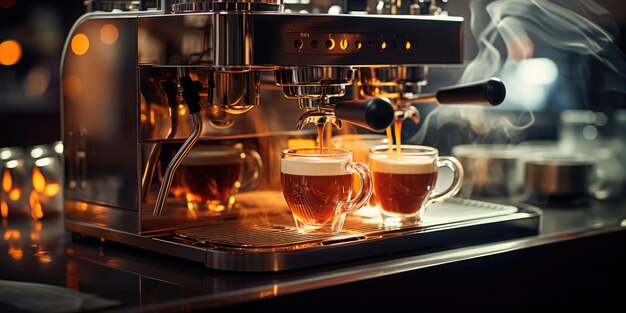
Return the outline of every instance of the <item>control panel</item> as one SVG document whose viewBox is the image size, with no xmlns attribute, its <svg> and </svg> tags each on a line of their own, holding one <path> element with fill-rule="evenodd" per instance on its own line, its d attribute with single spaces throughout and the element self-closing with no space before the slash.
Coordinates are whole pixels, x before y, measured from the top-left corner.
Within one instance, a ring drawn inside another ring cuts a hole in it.
<svg viewBox="0 0 626 313">
<path fill-rule="evenodd" d="M 286 37 L 285 48 L 287 53 L 305 55 L 358 55 L 362 54 L 371 55 L 392 55 L 396 54 L 409 55 L 416 50 L 417 44 L 417 36 L 408 34 L 387 34 L 381 33 L 377 34 L 367 33 L 340 33 L 318 32 L 289 32 Z"/>
</svg>

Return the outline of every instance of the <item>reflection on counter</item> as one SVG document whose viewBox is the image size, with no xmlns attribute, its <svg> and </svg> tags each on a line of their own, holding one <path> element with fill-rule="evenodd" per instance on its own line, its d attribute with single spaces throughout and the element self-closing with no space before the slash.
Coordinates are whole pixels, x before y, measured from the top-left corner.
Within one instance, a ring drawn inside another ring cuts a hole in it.
<svg viewBox="0 0 626 313">
<path fill-rule="evenodd" d="M 19 310 L 19 312 L 75 312 L 92 311 L 119 305 L 118 301 L 104 299 L 94 295 L 47 284 L 34 283 L 10 281 L 0 280 L 0 303 L 5 309 L 14 310 Z"/>
<path fill-rule="evenodd" d="M 625 227 L 626 207 L 623 202 L 592 201 L 592 206 L 544 209 L 540 233 L 534 236 L 447 249 L 428 253 L 407 252 L 278 273 L 250 273 L 209 269 L 199 263 L 89 237 L 83 238 L 76 235 L 71 239 L 70 234 L 65 230 L 62 216 L 57 216 L 35 220 L 27 216 L 11 219 L 4 219 L 1 224 L 2 239 L 0 243 L 0 274 L 8 281 L 44 284 L 41 290 L 52 292 L 58 290 L 49 286 L 65 287 L 64 296 L 77 296 L 73 291 L 94 295 L 100 300 L 105 299 L 116 301 L 116 308 L 128 308 L 133 311 L 159 311 L 207 309 L 245 302 L 271 298 L 340 282 L 348 282 L 356 277 L 374 277 L 406 270 L 404 265 L 415 269 L 424 266 L 448 264 L 452 261 L 459 261 L 513 250 L 517 251 L 534 246 L 541 242 L 550 243 L 556 240 L 566 240 L 595 233 L 611 232 Z M 75 301 L 97 300 L 82 294 Z M 0 305 L 6 305 L 5 301 L 0 296 Z M 114 304 L 106 301 L 101 303 Z"/>
</svg>

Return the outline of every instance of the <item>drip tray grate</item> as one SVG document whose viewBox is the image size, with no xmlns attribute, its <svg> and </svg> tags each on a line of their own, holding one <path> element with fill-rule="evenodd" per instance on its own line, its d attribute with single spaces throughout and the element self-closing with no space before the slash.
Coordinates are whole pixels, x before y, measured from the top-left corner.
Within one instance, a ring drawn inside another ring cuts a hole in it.
<svg viewBox="0 0 626 313">
<path fill-rule="evenodd" d="M 515 206 L 491 203 L 482 201 L 454 198 L 445 202 L 430 206 L 424 216 L 422 224 L 416 226 L 389 228 L 383 227 L 377 208 L 364 208 L 348 216 L 342 233 L 334 235 L 312 234 L 298 234 L 291 214 L 283 208 L 271 214 L 253 214 L 237 219 L 205 226 L 177 230 L 173 237 L 160 238 L 167 241 L 175 241 L 178 245 L 191 246 L 205 251 L 205 265 L 210 268 L 223 270 L 257 272 L 273 272 L 354 260 L 375 256 L 391 255 L 403 252 L 419 253 L 497 241 L 539 234 L 541 211 L 535 207 L 520 204 Z"/>
<path fill-rule="evenodd" d="M 352 238 L 356 239 L 369 238 L 382 235 L 401 232 L 414 232 L 440 226 L 463 222 L 509 215 L 519 211 L 518 207 L 473 200 L 453 198 L 446 202 L 431 205 L 425 213 L 423 223 L 417 226 L 397 228 L 385 228 L 381 223 L 377 208 L 364 208 L 349 216 L 341 233 L 333 235 L 317 234 L 302 234 L 297 232 L 290 212 L 274 213 L 263 218 L 236 220 L 214 225 L 176 230 L 176 235 L 202 244 L 216 246 L 248 248 L 276 248 L 285 247 L 293 250 L 295 244 L 303 247 L 330 242 L 345 242 Z"/>
</svg>

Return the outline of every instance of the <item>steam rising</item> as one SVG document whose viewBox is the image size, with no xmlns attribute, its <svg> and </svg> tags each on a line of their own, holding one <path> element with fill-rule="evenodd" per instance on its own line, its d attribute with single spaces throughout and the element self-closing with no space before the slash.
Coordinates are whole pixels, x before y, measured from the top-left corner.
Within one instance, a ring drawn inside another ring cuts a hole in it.
<svg viewBox="0 0 626 313">
<path fill-rule="evenodd" d="M 616 81 L 623 83 L 626 77 L 623 72 L 626 67 L 626 62 L 622 53 L 614 44 L 613 37 L 603 29 L 594 23 L 590 19 L 610 14 L 604 8 L 591 1 L 571 0 L 567 1 L 523 0 L 498 0 L 487 5 L 486 10 L 490 18 L 489 24 L 477 34 L 475 29 L 477 15 L 477 11 L 483 7 L 481 1 L 472 1 L 470 5 L 472 18 L 471 25 L 472 31 L 479 41 L 479 52 L 477 56 L 467 67 L 459 82 L 468 82 L 488 77 L 497 74 L 503 63 L 499 50 L 495 45 L 496 39 L 501 39 L 507 47 L 508 62 L 516 62 L 533 56 L 534 52 L 533 41 L 552 46 L 545 49 L 550 50 L 574 53 L 588 56 L 596 59 L 606 66 L 608 75 L 616 75 Z M 606 87 L 622 91 L 624 87 L 612 84 Z M 539 53 L 552 51 L 536 51 Z"/>
<path fill-rule="evenodd" d="M 588 101 L 590 72 L 599 73 L 602 81 L 594 81 L 594 88 L 603 88 L 593 91 L 626 93 L 626 57 L 614 43 L 613 36 L 595 23 L 602 21 L 604 25 L 612 26 L 607 19 L 609 12 L 593 1 L 575 0 L 500 0 L 492 1 L 472 0 L 470 4 L 470 30 L 477 40 L 478 54 L 465 68 L 458 83 L 472 82 L 499 75 L 507 87 L 507 98 L 500 108 L 490 109 L 464 107 L 437 107 L 424 119 L 419 131 L 408 140 L 414 142 L 423 142 L 429 127 L 439 129 L 452 123 L 457 128 L 466 128 L 458 131 L 458 136 L 465 141 L 479 142 L 488 140 L 500 142 L 515 139 L 516 134 L 535 123 L 532 108 L 523 104 L 524 93 L 509 92 L 514 88 L 522 88 L 523 80 L 513 74 L 505 78 L 505 73 L 515 73 L 514 69 L 525 60 L 533 58 L 549 58 L 555 63 L 560 73 L 556 82 L 560 87 L 549 89 L 547 85 L 544 97 L 550 106 L 569 105 L 578 101 Z M 511 119 L 495 113 L 504 111 L 512 105 L 523 111 L 517 118 Z M 442 136 L 455 135 L 443 131 Z"/>
</svg>

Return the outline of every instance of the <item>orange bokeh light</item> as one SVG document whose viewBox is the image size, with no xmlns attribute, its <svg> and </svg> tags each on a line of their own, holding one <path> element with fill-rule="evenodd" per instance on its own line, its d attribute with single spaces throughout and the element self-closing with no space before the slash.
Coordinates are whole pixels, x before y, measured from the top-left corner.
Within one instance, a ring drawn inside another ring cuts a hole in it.
<svg viewBox="0 0 626 313">
<path fill-rule="evenodd" d="M 30 197 L 29 201 L 31 210 L 31 217 L 35 220 L 37 220 L 43 217 L 43 210 L 39 197 L 38 193 L 36 191 L 32 191 Z"/>
<path fill-rule="evenodd" d="M 112 24 L 104 24 L 100 30 L 100 38 L 103 43 L 107 45 L 111 45 L 115 43 L 118 39 L 119 35 L 118 28 Z"/>
<path fill-rule="evenodd" d="M 17 63 L 21 59 L 22 55 L 22 47 L 18 41 L 11 39 L 4 41 L 0 43 L 0 64 L 7 66 L 11 66 Z"/>
<path fill-rule="evenodd" d="M 46 196 L 52 197 L 58 194 L 60 190 L 60 184 L 56 183 L 54 183 L 46 185 L 44 192 Z"/>
<path fill-rule="evenodd" d="M 38 167 L 35 166 L 33 169 L 32 181 L 34 190 L 41 193 L 45 190 L 46 186 L 45 178 L 41 172 Z"/>
<path fill-rule="evenodd" d="M 5 168 L 3 173 L 2 184 L 2 190 L 8 193 L 11 190 L 12 186 L 12 179 L 11 174 L 8 168 Z"/>
<path fill-rule="evenodd" d="M 3 237 L 5 241 L 14 240 L 18 241 L 21 237 L 21 233 L 17 230 L 13 229 L 7 229 L 5 232 Z"/>
<path fill-rule="evenodd" d="M 15 188 L 9 192 L 9 199 L 13 201 L 16 201 L 20 199 L 21 195 L 21 190 L 19 188 Z"/>
<path fill-rule="evenodd" d="M 10 257 L 15 260 L 21 260 L 23 257 L 23 251 L 21 247 L 16 247 L 12 245 L 10 245 L 8 250 L 7 252 Z"/>
<path fill-rule="evenodd" d="M 90 44 L 88 38 L 85 34 L 79 33 L 75 35 L 74 35 L 71 41 L 71 49 L 73 53 L 80 56 L 81 55 L 85 54 L 89 49 Z"/>
<path fill-rule="evenodd" d="M 4 199 L 0 199 L 0 213 L 3 219 L 8 217 L 8 204 Z"/>
</svg>

